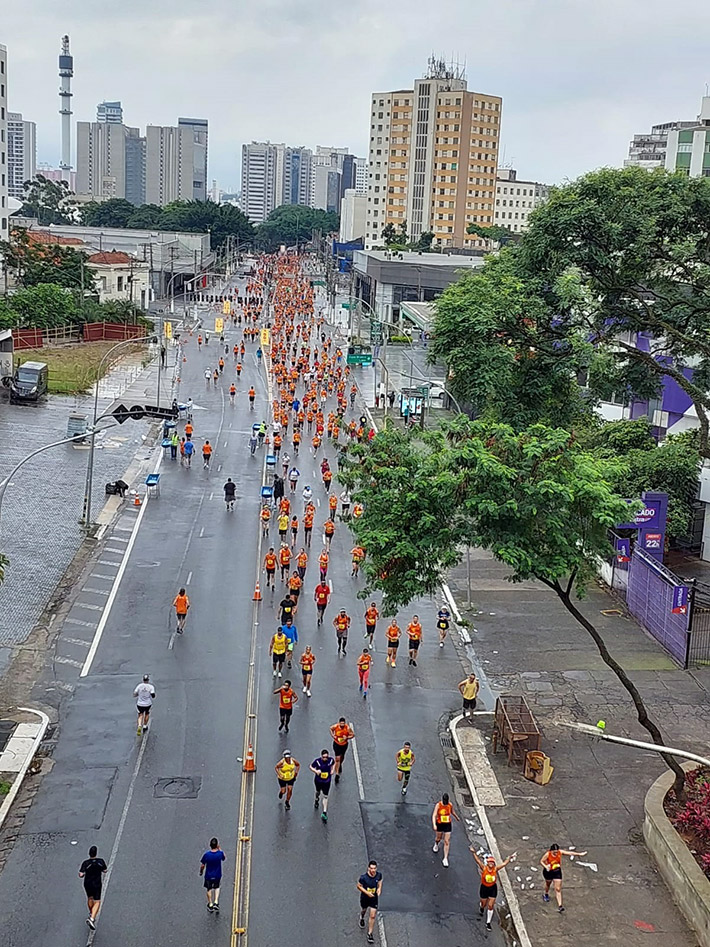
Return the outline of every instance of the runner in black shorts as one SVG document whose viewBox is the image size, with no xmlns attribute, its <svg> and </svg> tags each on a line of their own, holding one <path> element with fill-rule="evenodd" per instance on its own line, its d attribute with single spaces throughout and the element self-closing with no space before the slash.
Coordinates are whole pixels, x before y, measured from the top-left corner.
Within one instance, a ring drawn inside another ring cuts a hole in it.
<svg viewBox="0 0 710 947">
<path fill-rule="evenodd" d="M 354 732 L 351 726 L 347 722 L 345 718 L 341 717 L 338 722 L 330 727 L 331 734 L 333 739 L 333 749 L 335 760 L 334 776 L 336 784 L 339 783 L 344 760 L 347 750 L 349 741 L 354 738 Z"/>
<path fill-rule="evenodd" d="M 335 759 L 329 755 L 327 749 L 322 749 L 320 756 L 314 760 L 310 767 L 314 775 L 315 797 L 314 808 L 318 809 L 321 795 L 323 796 L 323 811 L 321 816 L 323 823 L 328 821 L 327 809 L 329 792 L 335 765 Z"/>
<path fill-rule="evenodd" d="M 359 927 L 366 928 L 365 915 L 369 913 L 367 925 L 368 930 L 367 937 L 368 944 L 374 943 L 374 927 L 379 903 L 379 899 L 382 889 L 383 878 L 382 873 L 377 870 L 377 861 L 370 860 L 367 871 L 358 879 L 357 888 L 360 893 L 360 910 Z"/>
<path fill-rule="evenodd" d="M 504 861 L 497 865 L 494 856 L 488 854 L 481 859 L 472 845 L 470 849 L 477 864 L 481 870 L 481 882 L 479 892 L 480 903 L 479 908 L 479 914 L 481 918 L 487 910 L 486 929 L 491 930 L 491 922 L 493 917 L 495 902 L 498 894 L 497 879 L 498 872 L 516 858 L 517 852 L 513 853 Z"/>
<path fill-rule="evenodd" d="M 565 911 L 562 901 L 562 856 L 587 855 L 586 851 L 570 851 L 561 849 L 557 844 L 552 844 L 549 849 L 543 856 L 540 861 L 542 867 L 545 884 L 543 899 L 546 903 L 550 901 L 549 890 L 552 885 L 560 914 Z"/>
<path fill-rule="evenodd" d="M 100 909 L 103 875 L 107 870 L 107 865 L 103 859 L 97 857 L 97 846 L 91 846 L 89 850 L 89 858 L 83 861 L 79 870 L 79 877 L 83 879 L 89 913 L 86 922 L 92 930 L 96 930 L 96 917 Z"/>
<path fill-rule="evenodd" d="M 300 769 L 300 763 L 292 757 L 289 750 L 284 750 L 282 759 L 276 764 L 275 769 L 280 789 L 278 796 L 279 802 L 285 795 L 285 809 L 291 809 L 290 802 L 292 795 L 294 785 Z"/>
</svg>

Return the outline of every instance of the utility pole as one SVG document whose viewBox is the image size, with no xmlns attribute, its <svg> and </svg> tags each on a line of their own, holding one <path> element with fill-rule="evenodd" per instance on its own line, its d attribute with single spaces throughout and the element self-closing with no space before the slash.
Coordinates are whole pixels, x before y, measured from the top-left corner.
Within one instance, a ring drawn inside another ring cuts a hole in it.
<svg viewBox="0 0 710 947">
<path fill-rule="evenodd" d="M 169 249 L 170 255 L 170 285 L 171 289 L 170 306 L 170 310 L 171 314 L 174 313 L 174 297 L 175 293 L 174 286 L 174 264 L 176 249 L 172 244 Z"/>
</svg>

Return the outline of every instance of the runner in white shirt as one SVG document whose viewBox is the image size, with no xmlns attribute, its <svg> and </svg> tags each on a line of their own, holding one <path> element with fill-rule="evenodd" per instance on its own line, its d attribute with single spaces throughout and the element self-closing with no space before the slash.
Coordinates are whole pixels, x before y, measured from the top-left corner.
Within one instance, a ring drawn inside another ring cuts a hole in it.
<svg viewBox="0 0 710 947">
<path fill-rule="evenodd" d="M 138 716 L 137 729 L 137 734 L 140 736 L 144 731 L 148 732 L 149 717 L 153 702 L 156 695 L 155 689 L 151 682 L 148 674 L 144 674 L 142 682 L 138 684 L 134 690 L 133 694 L 136 699 Z"/>
</svg>

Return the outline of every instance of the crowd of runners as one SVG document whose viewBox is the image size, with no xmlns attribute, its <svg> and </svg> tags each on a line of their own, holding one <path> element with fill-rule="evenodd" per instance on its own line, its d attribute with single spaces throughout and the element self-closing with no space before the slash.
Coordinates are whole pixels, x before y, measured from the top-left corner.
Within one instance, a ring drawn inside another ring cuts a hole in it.
<svg viewBox="0 0 710 947">
<path fill-rule="evenodd" d="M 254 423 L 249 440 L 252 455 L 263 446 L 273 458 L 259 515 L 262 538 L 266 550 L 262 564 L 267 599 L 263 607 L 276 610 L 267 648 L 274 682 L 273 699 L 278 705 L 278 731 L 284 738 L 290 733 L 294 708 L 301 697 L 310 700 L 318 681 L 317 660 L 312 643 L 299 641 L 298 612 L 303 595 L 312 595 L 317 611 L 316 630 L 326 622 L 333 627 L 338 659 L 351 664 L 363 699 L 367 700 L 373 671 L 391 683 L 404 650 L 410 667 L 417 668 L 428 643 L 444 649 L 452 618 L 446 603 L 440 605 L 434 626 L 426 629 L 416 613 L 399 623 L 396 615 L 383 620 L 375 600 L 363 604 L 362 614 L 352 614 L 333 599 L 333 585 L 329 577 L 334 535 L 345 532 L 365 511 L 335 480 L 346 444 L 374 439 L 374 425 L 357 410 L 357 393 L 343 349 L 331 336 L 323 318 L 316 313 L 314 289 L 298 258 L 284 256 L 264 261 L 257 276 L 233 302 L 233 328 L 242 330 L 242 340 L 233 344 L 204 330 L 197 333 L 197 350 L 210 353 L 210 364 L 204 371 L 207 388 L 224 384 L 232 406 L 239 397 L 247 398 L 251 412 L 258 406 L 255 384 L 240 384 L 248 345 L 254 348 L 259 368 L 265 363 L 271 400 L 269 415 Z M 331 791 L 341 780 L 350 745 L 356 740 L 354 726 L 343 711 L 323 735 L 323 748 L 309 752 L 303 765 L 286 746 L 274 766 L 280 804 L 290 811 L 298 778 L 306 766 L 313 779 L 313 807 L 327 824 Z M 514 853 L 501 862 L 472 845 L 471 852 L 480 871 L 479 914 L 490 931 L 498 889 L 498 872 L 516 857 Z M 373 859 L 355 884 L 360 900 L 359 924 L 372 944 L 384 875 Z M 453 825 L 461 820 L 445 791 L 432 808 L 433 853 L 440 854 L 443 868 L 448 868 Z M 208 909 L 217 914 L 224 853 L 214 837 L 200 862 Z M 100 904 L 101 878 L 107 867 L 93 847 L 82 868 L 89 908 L 88 925 L 93 928 Z M 405 734 L 392 762 L 392 780 L 405 800 L 417 760 L 410 734 Z M 553 845 L 542 858 L 546 902 L 552 886 L 561 912 L 561 855 L 573 854 Z M 146 733 L 156 689 L 147 674 L 135 689 L 139 735 Z M 171 454 L 189 467 L 195 449 L 192 404 L 190 400 L 183 437 L 172 435 Z M 480 684 L 473 672 L 458 685 L 465 717 L 474 714 Z M 190 604 L 185 588 L 180 589 L 173 602 L 178 635 L 184 632 Z M 356 584 L 368 551 L 355 540 L 349 553 L 351 577 Z M 308 462 L 319 465 L 321 484 L 303 484 L 298 460 L 310 451 Z M 229 477 L 223 488 L 228 512 L 234 509 L 236 487 Z M 203 466 L 208 471 L 213 449 L 206 438 L 202 445 Z M 321 539 L 317 553 L 311 550 L 314 531 Z M 349 657 L 349 639 L 362 637 Z M 267 281 L 271 288 L 268 299 L 263 291 Z"/>
</svg>

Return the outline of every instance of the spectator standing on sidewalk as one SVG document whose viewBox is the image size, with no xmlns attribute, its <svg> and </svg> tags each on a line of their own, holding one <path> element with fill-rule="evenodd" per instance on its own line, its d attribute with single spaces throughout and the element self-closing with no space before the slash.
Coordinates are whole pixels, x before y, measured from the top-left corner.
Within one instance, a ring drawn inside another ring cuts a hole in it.
<svg viewBox="0 0 710 947">
<path fill-rule="evenodd" d="M 180 441 L 177 431 L 173 431 L 171 437 L 170 444 L 171 460 L 177 460 L 177 454 Z"/>
<path fill-rule="evenodd" d="M 479 682 L 474 672 L 471 672 L 468 677 L 459 683 L 458 687 L 463 699 L 463 714 L 464 718 L 471 718 L 476 707 L 478 691 L 479 691 Z"/>
</svg>

